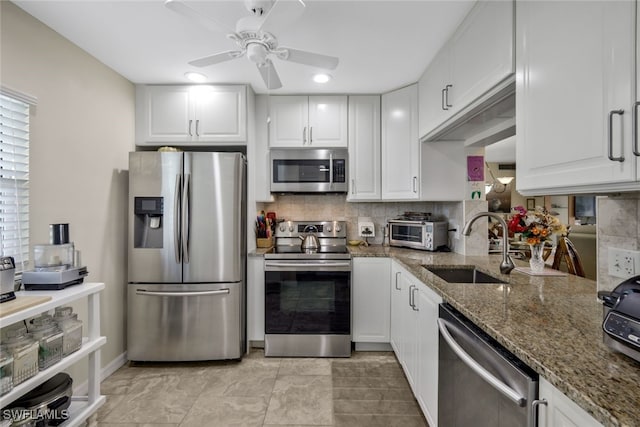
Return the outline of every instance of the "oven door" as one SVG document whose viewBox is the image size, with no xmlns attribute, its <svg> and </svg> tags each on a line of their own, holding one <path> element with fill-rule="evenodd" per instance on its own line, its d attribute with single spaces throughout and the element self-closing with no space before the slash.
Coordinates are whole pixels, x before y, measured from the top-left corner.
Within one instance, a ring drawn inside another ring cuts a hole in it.
<svg viewBox="0 0 640 427">
<path fill-rule="evenodd" d="M 402 246 L 419 249 L 427 249 L 425 239 L 426 232 L 424 225 L 418 223 L 396 222 L 389 221 L 390 235 L 390 244 L 394 246 Z"/>
<path fill-rule="evenodd" d="M 351 342 L 351 260 L 265 260 L 265 355 L 272 356 L 345 357 L 350 356 Z"/>
</svg>

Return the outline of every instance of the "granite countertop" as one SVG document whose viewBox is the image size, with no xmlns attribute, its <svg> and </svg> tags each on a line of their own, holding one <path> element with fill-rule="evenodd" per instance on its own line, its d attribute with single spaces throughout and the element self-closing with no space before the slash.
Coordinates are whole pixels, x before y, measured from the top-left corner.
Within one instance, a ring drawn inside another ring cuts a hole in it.
<svg viewBox="0 0 640 427">
<path fill-rule="evenodd" d="M 376 246 L 363 247 L 348 247 L 353 257 L 392 257 L 443 298 L 525 362 L 605 426 L 639 426 L 640 420 L 640 364 L 630 358 L 612 351 L 602 343 L 602 307 L 597 299 L 596 282 L 575 276 L 531 276 L 515 271 L 508 275 L 499 274 L 500 254 L 474 257 L 451 253 L 433 253 L 407 249 Z M 423 268 L 421 264 L 433 264 L 441 266 L 472 265 L 485 272 L 506 281 L 509 285 L 487 284 L 456 284 L 448 283 Z M 528 266 L 526 262 L 515 260 L 517 266 Z"/>
</svg>

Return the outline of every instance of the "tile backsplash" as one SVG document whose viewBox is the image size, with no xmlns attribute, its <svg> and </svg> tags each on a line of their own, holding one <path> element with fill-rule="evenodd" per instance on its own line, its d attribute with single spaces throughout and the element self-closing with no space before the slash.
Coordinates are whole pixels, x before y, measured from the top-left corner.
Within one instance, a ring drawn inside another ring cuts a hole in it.
<svg viewBox="0 0 640 427">
<path fill-rule="evenodd" d="M 462 228 L 466 211 L 486 210 L 487 205 L 485 201 L 463 202 L 347 202 L 345 195 L 327 194 L 323 195 L 279 195 L 275 201 L 270 203 L 256 203 L 256 210 L 275 211 L 279 219 L 294 220 L 338 220 L 347 222 L 348 240 L 360 239 L 357 233 L 357 227 L 358 217 L 369 217 L 373 220 L 375 228 L 375 237 L 369 239 L 369 243 L 382 244 L 384 230 L 387 220 L 395 218 L 408 211 L 417 212 L 430 212 L 435 219 L 447 219 L 451 228 Z M 469 244 L 477 246 L 470 254 L 486 253 L 488 243 L 479 239 L 474 232 L 466 244 L 464 239 L 454 239 L 454 232 L 449 232 L 449 246 L 453 252 L 465 253 L 465 244 L 469 253 Z"/>
<path fill-rule="evenodd" d="M 611 290 L 624 279 L 608 275 L 608 256 L 609 248 L 616 248 L 640 251 L 640 192 L 606 197 L 597 197 L 597 234 L 598 290 Z M 636 266 L 636 274 L 640 274 L 640 266 Z"/>
</svg>

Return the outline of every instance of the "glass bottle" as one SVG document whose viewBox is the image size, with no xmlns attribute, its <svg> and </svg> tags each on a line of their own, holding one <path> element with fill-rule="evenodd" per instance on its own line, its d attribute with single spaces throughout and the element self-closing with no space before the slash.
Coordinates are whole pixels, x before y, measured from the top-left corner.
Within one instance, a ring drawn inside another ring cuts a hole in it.
<svg viewBox="0 0 640 427">
<path fill-rule="evenodd" d="M 77 314 L 73 313 L 72 307 L 65 306 L 61 306 L 55 308 L 54 319 L 63 333 L 63 357 L 68 355 L 80 349 L 82 345 L 82 321 L 77 319 Z"/>
</svg>

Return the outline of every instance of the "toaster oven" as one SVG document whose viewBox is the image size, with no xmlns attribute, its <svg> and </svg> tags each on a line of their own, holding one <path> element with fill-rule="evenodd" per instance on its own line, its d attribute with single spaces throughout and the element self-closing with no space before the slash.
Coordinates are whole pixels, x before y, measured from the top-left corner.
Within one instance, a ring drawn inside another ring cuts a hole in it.
<svg viewBox="0 0 640 427">
<path fill-rule="evenodd" d="M 392 246 L 405 247 L 422 250 L 431 251 L 436 251 L 439 247 L 448 245 L 448 221 L 431 221 L 411 220 L 395 219 L 388 221 L 389 229 L 389 244 Z"/>
</svg>

